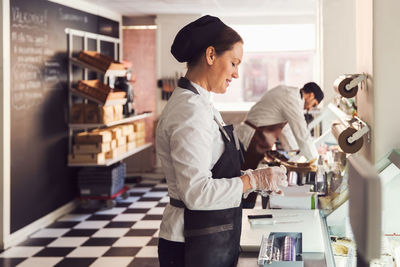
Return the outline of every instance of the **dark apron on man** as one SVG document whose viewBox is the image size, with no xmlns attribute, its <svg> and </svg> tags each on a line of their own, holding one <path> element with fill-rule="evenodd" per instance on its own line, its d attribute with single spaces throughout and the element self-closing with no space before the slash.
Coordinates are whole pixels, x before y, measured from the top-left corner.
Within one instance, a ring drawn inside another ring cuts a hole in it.
<svg viewBox="0 0 400 267">
<path fill-rule="evenodd" d="M 175 199 L 171 199 L 170 204 L 177 207 L 185 207 L 184 216 L 185 256 L 185 267 L 231 267 L 236 266 L 239 255 L 242 215 L 242 207 L 240 207 L 218 210 L 190 210 L 186 208 L 183 202 Z M 243 161 L 242 153 L 240 143 L 234 131 L 232 125 L 223 126 L 214 118 L 219 127 L 225 146 L 225 150 L 212 169 L 212 178 L 216 179 L 237 177 L 241 175 L 240 168 Z M 199 95 L 197 90 L 191 85 L 190 81 L 185 78 L 181 78 L 178 83 L 179 87 L 189 90 Z"/>
<path fill-rule="evenodd" d="M 246 124 L 255 130 L 255 131 L 248 147 L 244 155 L 244 161 L 242 165 L 242 170 L 252 169 L 256 169 L 263 158 L 266 151 L 271 150 L 273 145 L 278 137 L 281 133 L 283 128 L 286 124 L 286 122 L 267 126 L 258 127 L 248 121 L 245 121 L 245 125 Z M 259 193 L 255 192 L 251 192 L 247 198 L 242 200 L 242 207 L 246 209 L 251 209 L 255 207 L 256 199 Z M 268 201 L 268 197 L 262 197 L 262 206 L 265 210 Z"/>
</svg>

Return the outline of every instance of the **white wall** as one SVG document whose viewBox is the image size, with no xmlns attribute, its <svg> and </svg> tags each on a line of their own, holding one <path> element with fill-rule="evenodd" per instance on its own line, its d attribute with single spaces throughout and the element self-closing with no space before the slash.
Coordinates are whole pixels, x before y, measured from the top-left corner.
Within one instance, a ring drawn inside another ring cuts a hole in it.
<svg viewBox="0 0 400 267">
<path fill-rule="evenodd" d="M 336 94 L 333 89 L 333 82 L 340 74 L 356 72 L 356 53 L 355 14 L 355 0 L 320 0 L 320 8 L 319 12 L 321 24 L 321 30 L 320 34 L 321 42 L 321 84 L 326 96 L 325 103 L 329 103 Z M 170 47 L 176 34 L 180 28 L 201 15 L 157 15 L 156 22 L 158 28 L 157 33 L 157 78 L 170 75 L 174 75 L 176 70 L 185 71 L 185 64 L 179 63 L 173 58 L 170 52 Z M 224 17 L 223 20 L 228 24 L 251 24 L 302 23 L 315 23 L 315 14 L 310 14 L 301 16 L 275 17 L 270 16 L 256 17 Z M 162 110 L 166 101 L 161 101 L 159 96 L 157 106 L 157 111 L 159 115 Z"/>
<path fill-rule="evenodd" d="M 324 103 L 326 104 L 332 101 L 336 94 L 336 93 L 333 89 L 333 82 L 340 74 L 355 73 L 356 69 L 356 55 L 355 18 L 355 0 L 320 0 L 321 31 L 322 65 L 322 84 L 325 95 Z"/>
<path fill-rule="evenodd" d="M 373 4 L 374 0 L 356 0 L 356 44 L 357 54 L 356 61 L 358 73 L 366 73 L 369 77 L 366 82 L 362 83 L 362 90 L 359 90 L 356 97 L 358 108 L 358 116 L 370 127 L 370 132 L 368 136 L 364 136 L 364 144 L 359 153 L 362 155 L 372 163 L 376 161 L 374 154 L 376 142 L 375 141 L 375 131 L 374 127 L 375 108 L 374 87 L 373 82 L 374 78 L 373 47 L 373 26 L 374 22 L 373 15 Z"/>
<path fill-rule="evenodd" d="M 9 48 L 10 43 L 9 36 L 10 32 L 9 21 L 9 1 L 5 0 L 0 3 L 0 12 L 1 16 L 0 27 L 0 161 L 0 203 L 0 248 L 4 247 L 4 239 L 9 235 L 10 221 L 9 223 L 10 213 L 10 137 L 10 94 L 8 89 L 10 84 L 9 78 L 10 76 L 10 70 L 9 63 L 10 65 Z"/>
<path fill-rule="evenodd" d="M 389 151 L 394 148 L 400 148 L 400 124 L 396 115 L 399 114 L 400 91 L 399 84 L 400 56 L 400 31 L 399 33 L 400 19 L 399 13 L 400 7 L 400 1 L 396 0 L 373 0 L 373 41 L 372 45 L 373 49 L 373 71 L 374 109 L 374 132 L 375 134 L 374 155 L 376 162 Z"/>
<path fill-rule="evenodd" d="M 400 125 L 397 119 L 400 92 L 398 84 L 398 74 L 400 67 L 400 34 L 398 30 L 400 23 L 400 18 L 397 11 L 400 10 L 400 2 L 396 0 L 357 0 L 357 68 L 358 72 L 363 72 L 369 75 L 368 83 L 366 88 L 357 94 L 357 99 L 360 117 L 367 122 L 371 129 L 371 142 L 366 144 L 361 151 L 362 155 L 374 163 L 379 161 L 384 155 L 392 149 L 400 147 Z"/>
<path fill-rule="evenodd" d="M 3 175 L 4 165 L 3 160 L 4 156 L 3 147 L 3 128 L 4 130 L 3 123 L 3 104 L 4 103 L 0 102 L 0 199 L 2 203 L 4 203 L 3 196 L 3 179 L 4 173 Z M 3 20 L 0 20 L 0 92 L 4 92 L 3 77 Z M 0 248 L 4 247 L 3 246 L 3 205 L 0 205 Z M 4 1 L 1 1 L 0 6 L 0 11 L 1 17 L 4 17 L 3 13 L 3 9 Z M 3 97 L 0 98 L 3 99 Z"/>
<path fill-rule="evenodd" d="M 157 15 L 156 22 L 157 27 L 156 46 L 157 59 L 156 64 L 156 75 L 157 79 L 169 77 L 170 76 L 175 77 L 175 71 L 181 72 L 185 74 L 187 69 L 185 63 L 179 63 L 172 55 L 170 51 L 171 46 L 176 35 L 181 28 L 192 21 L 202 16 L 198 14 L 190 14 L 184 15 L 179 14 L 175 15 Z M 157 112 L 157 117 L 160 115 L 167 101 L 165 100 L 161 100 L 161 90 L 157 90 L 157 104 L 156 108 Z"/>
<path fill-rule="evenodd" d="M 182 63 L 178 63 L 170 53 L 170 48 L 176 34 L 183 26 L 200 17 L 200 14 L 191 14 L 183 15 L 157 15 L 156 21 L 157 27 L 157 79 L 162 78 L 160 77 L 174 76 L 176 71 L 184 73 L 186 72 L 186 64 Z M 299 23 L 315 23 L 315 14 L 305 14 L 307 15 L 289 16 L 264 16 L 242 17 L 220 17 L 224 22 L 230 25 L 241 24 L 276 24 Z M 158 90 L 157 105 L 157 116 L 161 113 L 167 101 L 161 99 L 161 90 Z"/>
</svg>

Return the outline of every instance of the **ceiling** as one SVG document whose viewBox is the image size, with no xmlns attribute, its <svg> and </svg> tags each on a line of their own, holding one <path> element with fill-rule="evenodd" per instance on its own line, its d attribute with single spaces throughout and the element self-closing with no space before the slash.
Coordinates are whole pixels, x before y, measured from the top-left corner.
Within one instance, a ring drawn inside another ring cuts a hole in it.
<svg viewBox="0 0 400 267">
<path fill-rule="evenodd" d="M 230 16 L 283 15 L 307 15 L 314 14 L 316 9 L 316 0 L 84 0 L 87 2 L 98 5 L 125 16 L 139 16 L 165 14 L 208 14 Z"/>
</svg>

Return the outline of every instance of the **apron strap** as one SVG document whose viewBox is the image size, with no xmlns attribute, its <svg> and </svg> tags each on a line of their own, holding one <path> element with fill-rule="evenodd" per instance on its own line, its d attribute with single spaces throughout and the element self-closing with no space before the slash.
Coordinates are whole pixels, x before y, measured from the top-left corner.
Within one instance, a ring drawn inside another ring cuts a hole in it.
<svg viewBox="0 0 400 267">
<path fill-rule="evenodd" d="M 231 141 L 231 140 L 228 134 L 224 128 L 221 124 L 214 115 L 214 120 L 217 124 L 219 128 L 229 142 Z"/>
<path fill-rule="evenodd" d="M 186 207 L 183 201 L 172 198 L 170 198 L 170 205 L 178 208 L 186 208 Z"/>
</svg>

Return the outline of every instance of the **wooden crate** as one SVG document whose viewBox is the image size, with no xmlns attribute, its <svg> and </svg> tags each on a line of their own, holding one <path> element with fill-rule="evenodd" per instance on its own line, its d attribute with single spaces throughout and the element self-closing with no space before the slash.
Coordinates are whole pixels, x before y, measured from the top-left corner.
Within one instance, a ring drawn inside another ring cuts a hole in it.
<svg viewBox="0 0 400 267">
<path fill-rule="evenodd" d="M 79 104 L 75 104 L 71 107 L 70 114 L 70 123 L 84 123 L 85 121 L 85 104 L 77 103 Z"/>
<path fill-rule="evenodd" d="M 92 66 L 105 72 L 108 70 L 124 70 L 126 69 L 124 65 L 123 64 L 113 60 L 112 58 L 106 55 L 99 53 L 95 51 L 83 51 L 85 50 L 79 52 L 78 58 L 79 60 L 84 62 Z"/>
<path fill-rule="evenodd" d="M 126 97 L 126 93 L 122 91 L 112 89 L 112 88 L 98 80 L 81 80 L 78 84 L 76 89 L 82 93 L 88 96 L 96 99 L 100 102 L 104 104 L 107 100 L 122 99 Z"/>
</svg>

